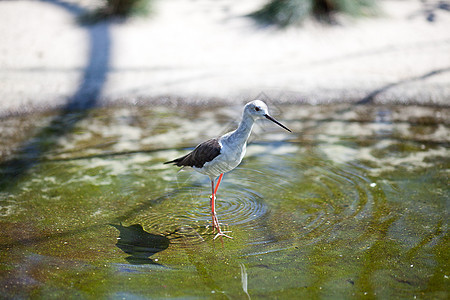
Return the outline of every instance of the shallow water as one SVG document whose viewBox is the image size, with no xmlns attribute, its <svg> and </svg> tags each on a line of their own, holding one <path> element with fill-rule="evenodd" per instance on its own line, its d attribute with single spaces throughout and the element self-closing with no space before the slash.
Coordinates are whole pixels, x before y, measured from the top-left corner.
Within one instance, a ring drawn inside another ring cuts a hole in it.
<svg viewBox="0 0 450 300">
<path fill-rule="evenodd" d="M 450 268 L 448 224 L 449 216 L 449 109 L 407 106 L 395 107 L 334 105 L 328 106 L 271 106 L 273 114 L 295 132 L 289 133 L 269 122 L 260 122 L 254 129 L 245 159 L 238 168 L 225 175 L 218 193 L 217 212 L 220 221 L 234 239 L 215 240 L 209 224 L 209 179 L 203 175 L 161 164 L 189 151 L 196 143 L 234 128 L 239 120 L 241 107 L 192 108 L 136 107 L 99 108 L 83 114 L 69 113 L 61 117 L 49 112 L 0 119 L 1 136 L 0 227 L 0 290 L 5 297 L 59 297 L 130 299 L 153 298 L 333 298 L 421 298 L 448 299 Z"/>
</svg>

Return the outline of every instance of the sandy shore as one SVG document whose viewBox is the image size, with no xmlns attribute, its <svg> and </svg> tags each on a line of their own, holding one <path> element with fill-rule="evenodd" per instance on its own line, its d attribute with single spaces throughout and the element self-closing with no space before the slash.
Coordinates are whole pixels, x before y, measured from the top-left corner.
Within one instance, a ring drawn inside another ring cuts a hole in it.
<svg viewBox="0 0 450 300">
<path fill-rule="evenodd" d="M 95 99 L 95 105 L 118 102 L 148 102 L 171 103 L 179 101 L 195 104 L 207 101 L 241 102 L 261 95 L 280 102 L 325 103 L 332 102 L 389 103 L 417 103 L 431 105 L 449 105 L 450 98 L 450 12 L 434 6 L 439 1 L 381 1 L 383 12 L 381 17 L 366 19 L 343 19 L 340 26 L 325 26 L 309 21 L 302 27 L 283 30 L 259 27 L 245 15 L 260 7 L 265 1 L 253 0 L 238 4 L 232 0 L 212 1 L 167 0 L 155 2 L 152 16 L 132 19 L 125 22 L 106 22 L 91 26 L 81 26 L 75 19 L 89 8 L 92 1 L 78 1 L 48 0 L 44 1 L 0 1 L 0 111 L 4 113 L 65 105 L 69 99 L 82 103 L 88 99 Z M 434 21 L 427 20 L 433 12 Z"/>
</svg>

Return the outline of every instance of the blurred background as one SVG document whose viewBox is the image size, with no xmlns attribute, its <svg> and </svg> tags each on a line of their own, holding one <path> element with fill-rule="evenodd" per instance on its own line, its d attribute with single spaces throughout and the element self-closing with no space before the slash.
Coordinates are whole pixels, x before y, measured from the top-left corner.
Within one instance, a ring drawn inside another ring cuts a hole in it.
<svg viewBox="0 0 450 300">
<path fill-rule="evenodd" d="M 0 2 L 0 296 L 7 299 L 165 299 L 251 299 L 449 299 L 449 257 L 450 83 L 450 1 L 436 0 L 20 0 Z M 243 104 L 258 97 L 268 104 L 271 114 L 291 129 L 292 133 L 261 120 L 255 124 L 243 163 L 226 175 L 220 187 L 216 209 L 226 231 L 230 230 L 233 240 L 216 241 L 209 225 L 209 178 L 195 172 L 181 172 L 163 162 L 182 156 L 200 142 L 235 129 L 240 120 Z"/>
<path fill-rule="evenodd" d="M 39 0 L 33 1 L 1 1 L 0 6 L 0 40 L 0 110 L 4 113 L 36 108 L 63 106 L 67 104 L 67 99 L 77 99 L 78 106 L 89 105 L 84 102 L 94 99 L 96 104 L 119 102 L 181 103 L 230 102 L 242 103 L 263 93 L 280 102 L 318 103 L 360 101 L 442 104 L 446 105 L 450 95 L 450 14 L 448 1 L 420 0 L 275 0 L 221 1 L 198 0 L 104 0 Z"/>
</svg>

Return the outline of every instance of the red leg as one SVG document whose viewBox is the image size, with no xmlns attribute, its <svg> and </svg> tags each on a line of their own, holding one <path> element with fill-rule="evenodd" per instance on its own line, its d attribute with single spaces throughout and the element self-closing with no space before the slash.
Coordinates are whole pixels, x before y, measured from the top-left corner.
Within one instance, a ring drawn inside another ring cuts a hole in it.
<svg viewBox="0 0 450 300">
<path fill-rule="evenodd" d="M 217 229 L 217 235 L 213 238 L 215 239 L 220 236 L 220 237 L 224 236 L 230 238 L 232 238 L 222 232 L 220 228 L 219 222 L 217 218 L 217 216 L 215 212 L 215 203 L 216 193 L 223 176 L 223 172 L 219 177 L 217 183 L 217 184 L 214 189 L 214 180 L 211 180 L 212 190 L 211 203 L 210 201 L 211 207 L 211 208 L 213 232 L 215 232 L 215 229 Z"/>
<path fill-rule="evenodd" d="M 213 232 L 215 232 L 215 230 L 217 227 L 216 222 L 215 205 L 215 193 L 214 184 L 214 180 L 211 180 L 212 192 L 210 203 L 211 211 L 212 220 L 212 224 Z"/>
<path fill-rule="evenodd" d="M 220 227 L 215 210 L 215 204 L 216 194 L 221 181 L 223 176 L 223 172 L 219 177 L 216 185 L 214 189 L 214 183 L 213 179 L 211 183 L 212 185 L 211 207 L 212 213 L 213 225 L 213 229 L 218 229 L 216 230 L 220 233 L 221 232 Z"/>
<path fill-rule="evenodd" d="M 217 184 L 214 190 L 214 194 L 216 194 L 221 181 L 223 176 L 223 172 L 222 175 L 221 173 L 218 179 Z"/>
</svg>

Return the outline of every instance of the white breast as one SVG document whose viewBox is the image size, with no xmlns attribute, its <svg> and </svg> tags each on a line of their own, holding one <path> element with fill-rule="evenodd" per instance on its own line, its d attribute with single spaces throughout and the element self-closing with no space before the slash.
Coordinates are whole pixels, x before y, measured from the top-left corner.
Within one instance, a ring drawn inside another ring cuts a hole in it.
<svg viewBox="0 0 450 300">
<path fill-rule="evenodd" d="M 245 155 L 246 149 L 246 143 L 237 143 L 229 142 L 229 140 L 218 140 L 222 148 L 220 155 L 211 161 L 204 164 L 202 169 L 193 167 L 199 172 L 205 174 L 211 177 L 216 177 L 223 173 L 228 172 L 235 168 L 240 164 L 242 160 Z"/>
</svg>

